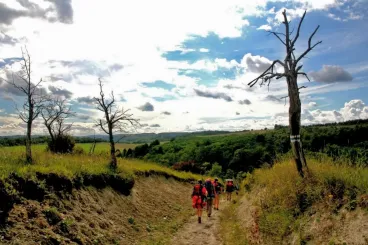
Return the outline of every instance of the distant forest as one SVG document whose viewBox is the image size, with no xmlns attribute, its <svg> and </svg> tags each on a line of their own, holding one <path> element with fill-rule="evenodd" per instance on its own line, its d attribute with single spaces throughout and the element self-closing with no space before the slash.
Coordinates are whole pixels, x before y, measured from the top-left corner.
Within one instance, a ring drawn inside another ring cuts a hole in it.
<svg viewBox="0 0 368 245">
<path fill-rule="evenodd" d="M 120 157 L 129 158 L 137 158 L 155 162 L 181 170 L 197 173 L 209 173 L 213 171 L 231 176 L 237 173 L 247 172 L 266 164 L 272 165 L 279 156 L 289 153 L 291 149 L 289 137 L 289 130 L 287 126 L 275 125 L 274 130 L 246 130 L 237 132 L 213 131 L 186 133 L 134 134 L 128 135 L 120 142 L 131 143 L 142 143 L 133 149 L 121 150 Z M 355 120 L 345 122 L 303 126 L 301 136 L 305 151 L 309 154 L 333 157 L 335 162 L 368 167 L 368 120 Z M 0 137 L 0 146 L 24 145 L 24 138 L 19 136 Z M 75 143 L 89 143 L 94 141 L 94 137 L 75 137 Z M 32 137 L 33 144 L 45 143 L 50 139 L 45 136 Z M 96 142 L 105 142 L 106 137 L 96 137 Z"/>
<path fill-rule="evenodd" d="M 286 154 L 291 150 L 288 127 L 279 125 L 275 125 L 275 129 L 258 131 L 239 132 L 221 135 L 204 136 L 202 135 L 190 135 L 173 138 L 170 142 L 161 144 L 157 139 L 149 144 L 143 144 L 138 146 L 134 149 L 122 150 L 122 157 L 133 158 L 140 158 L 170 166 L 178 170 L 191 171 L 197 173 L 210 173 L 214 167 L 221 168 L 220 172 L 224 173 L 229 172 L 233 174 L 251 171 L 255 168 L 259 167 L 263 164 L 268 164 L 272 165 L 279 156 Z M 301 135 L 304 148 L 308 154 L 332 157 L 336 163 L 340 163 L 363 166 L 368 166 L 368 120 L 355 120 L 342 123 L 333 123 L 321 125 L 304 126 Z"/>
</svg>

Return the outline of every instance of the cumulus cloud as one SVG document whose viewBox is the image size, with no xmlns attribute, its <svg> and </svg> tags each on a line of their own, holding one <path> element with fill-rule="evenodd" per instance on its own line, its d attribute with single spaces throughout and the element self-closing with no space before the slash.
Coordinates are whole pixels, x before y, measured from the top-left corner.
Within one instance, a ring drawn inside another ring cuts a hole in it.
<svg viewBox="0 0 368 245">
<path fill-rule="evenodd" d="M 360 119 L 368 115 L 368 108 L 362 100 L 352 100 L 350 101 L 345 103 L 344 107 L 341 111 L 341 115 L 342 114 L 344 118 L 355 119 Z"/>
<path fill-rule="evenodd" d="M 57 13 L 58 18 L 60 22 L 69 24 L 73 23 L 73 15 L 72 0 L 46 0 L 53 3 L 56 11 Z"/>
<path fill-rule="evenodd" d="M 204 48 L 200 48 L 199 51 L 203 53 L 205 53 L 209 52 L 209 49 Z"/>
<path fill-rule="evenodd" d="M 48 88 L 52 94 L 57 96 L 61 96 L 65 98 L 70 99 L 72 97 L 73 93 L 70 91 L 66 89 L 57 88 L 57 87 L 50 85 Z"/>
<path fill-rule="evenodd" d="M 353 79 L 352 75 L 341 67 L 340 66 L 328 65 L 323 65 L 323 67 L 320 71 L 314 72 L 310 72 L 309 74 L 315 81 L 320 82 L 330 83 L 337 82 L 343 82 L 352 81 Z"/>
<path fill-rule="evenodd" d="M 201 97 L 211 98 L 216 99 L 222 99 L 226 101 L 231 102 L 232 100 L 232 98 L 228 95 L 224 93 L 220 92 L 203 91 L 196 89 L 194 89 L 194 90 L 196 94 L 197 95 Z"/>
<path fill-rule="evenodd" d="M 147 102 L 145 104 L 137 108 L 140 110 L 143 111 L 154 111 L 154 107 L 151 103 Z"/>
<path fill-rule="evenodd" d="M 247 70 L 248 71 L 258 73 L 264 72 L 272 63 L 271 61 L 264 57 L 258 55 L 254 56 L 252 54 L 248 53 L 242 58 L 241 62 L 241 66 L 246 68 Z"/>
<path fill-rule="evenodd" d="M 279 102 L 279 103 L 283 101 L 279 98 L 273 95 L 267 95 L 264 99 L 264 100 L 269 101 L 275 102 Z"/>
<path fill-rule="evenodd" d="M 89 96 L 84 96 L 86 97 L 78 97 L 77 100 L 79 103 L 89 104 L 93 104 L 95 101 L 93 97 Z"/>
<path fill-rule="evenodd" d="M 46 0 L 51 3 L 51 6 L 43 8 L 39 4 L 32 2 L 28 0 L 17 0 L 17 3 L 22 7 L 21 9 L 17 8 L 13 8 L 5 4 L 0 2 L 0 24 L 11 25 L 15 19 L 22 17 L 36 18 L 41 19 L 45 19 L 49 21 L 49 22 L 53 22 L 58 21 L 64 23 L 69 24 L 73 23 L 73 11 L 71 3 L 71 0 Z M 52 12 L 56 12 L 58 18 L 50 17 L 50 13 L 54 13 Z"/>
<path fill-rule="evenodd" d="M 263 25 L 257 28 L 257 30 L 261 30 L 270 31 L 272 28 L 270 25 L 266 24 L 264 25 Z"/>
<path fill-rule="evenodd" d="M 242 100 L 238 101 L 239 104 L 244 105 L 250 105 L 251 103 L 251 101 L 247 99 Z"/>
<path fill-rule="evenodd" d="M 19 39 L 12 37 L 2 32 L 0 32 L 0 44 L 3 44 L 14 45 L 19 42 Z"/>
</svg>

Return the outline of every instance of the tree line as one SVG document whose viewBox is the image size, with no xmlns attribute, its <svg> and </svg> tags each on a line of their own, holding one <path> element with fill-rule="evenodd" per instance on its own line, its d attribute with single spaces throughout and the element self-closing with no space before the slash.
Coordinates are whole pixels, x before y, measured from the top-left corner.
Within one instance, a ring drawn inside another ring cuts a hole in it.
<svg viewBox="0 0 368 245">
<path fill-rule="evenodd" d="M 275 125 L 275 129 L 256 133 L 248 132 L 240 134 L 230 134 L 222 136 L 198 137 L 194 136 L 190 137 L 178 137 L 166 143 L 162 144 L 156 140 L 149 144 L 142 144 L 132 149 L 122 151 L 121 157 L 134 158 L 138 158 L 156 162 L 173 168 L 177 170 L 189 171 L 197 173 L 210 173 L 213 167 L 220 167 L 223 174 L 230 170 L 234 172 L 234 174 L 248 172 L 265 164 L 272 165 L 276 160 L 278 156 L 291 152 L 291 147 L 288 135 L 288 128 L 279 125 Z M 304 149 L 309 152 L 316 152 L 324 154 L 347 163 L 363 166 L 368 166 L 368 140 L 366 136 L 368 133 L 368 120 L 361 120 L 348 123 L 302 127 L 302 137 Z"/>
</svg>

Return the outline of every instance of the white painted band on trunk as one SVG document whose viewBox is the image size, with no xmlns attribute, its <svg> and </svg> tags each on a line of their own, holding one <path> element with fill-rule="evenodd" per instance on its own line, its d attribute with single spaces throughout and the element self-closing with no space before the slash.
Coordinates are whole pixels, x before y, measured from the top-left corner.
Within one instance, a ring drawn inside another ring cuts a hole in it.
<svg viewBox="0 0 368 245">
<path fill-rule="evenodd" d="M 293 142 L 300 142 L 300 135 L 290 135 L 290 141 Z"/>
</svg>

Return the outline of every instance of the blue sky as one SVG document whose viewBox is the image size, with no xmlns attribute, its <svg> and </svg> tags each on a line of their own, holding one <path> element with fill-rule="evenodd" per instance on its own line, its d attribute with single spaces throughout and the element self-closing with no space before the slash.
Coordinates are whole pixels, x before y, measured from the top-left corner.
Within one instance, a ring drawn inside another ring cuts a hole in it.
<svg viewBox="0 0 368 245">
<path fill-rule="evenodd" d="M 81 135 L 94 133 L 94 122 L 102 116 L 93 103 L 93 97 L 99 94 L 97 83 L 98 78 L 102 78 L 106 95 L 113 90 L 118 102 L 116 106 L 128 109 L 145 125 L 138 132 L 194 131 L 203 130 L 239 130 L 271 127 L 275 124 L 287 124 L 288 101 L 279 99 L 287 94 L 286 82 L 282 79 L 273 81 L 269 88 L 256 86 L 250 88 L 247 84 L 269 66 L 273 59 L 284 59 L 284 46 L 269 31 L 284 32 L 281 12 L 286 8 L 291 27 L 295 27 L 303 13 L 307 10 L 300 37 L 296 45 L 296 55 L 305 50 L 309 36 L 319 24 L 320 28 L 313 41 L 323 41 L 302 62 L 304 70 L 313 81 L 309 82 L 303 77 L 299 77 L 299 84 L 308 88 L 301 90 L 303 124 L 334 122 L 368 117 L 367 95 L 368 91 L 368 33 L 363 30 L 368 30 L 368 0 L 304 0 L 286 1 L 282 0 L 176 1 L 141 1 L 97 0 L 88 3 L 88 12 L 84 1 L 66 0 L 58 4 L 43 0 L 0 0 L 0 12 L 9 13 L 0 17 L 0 77 L 0 135 L 24 134 L 24 126 L 17 116 L 15 105 L 20 106 L 24 98 L 5 81 L 20 70 L 21 47 L 26 46 L 32 58 L 33 82 L 43 78 L 43 91 L 68 99 L 70 105 L 77 115 L 69 121 L 74 123 L 73 134 Z M 41 134 L 46 133 L 41 120 L 35 121 L 34 132 Z"/>
</svg>

